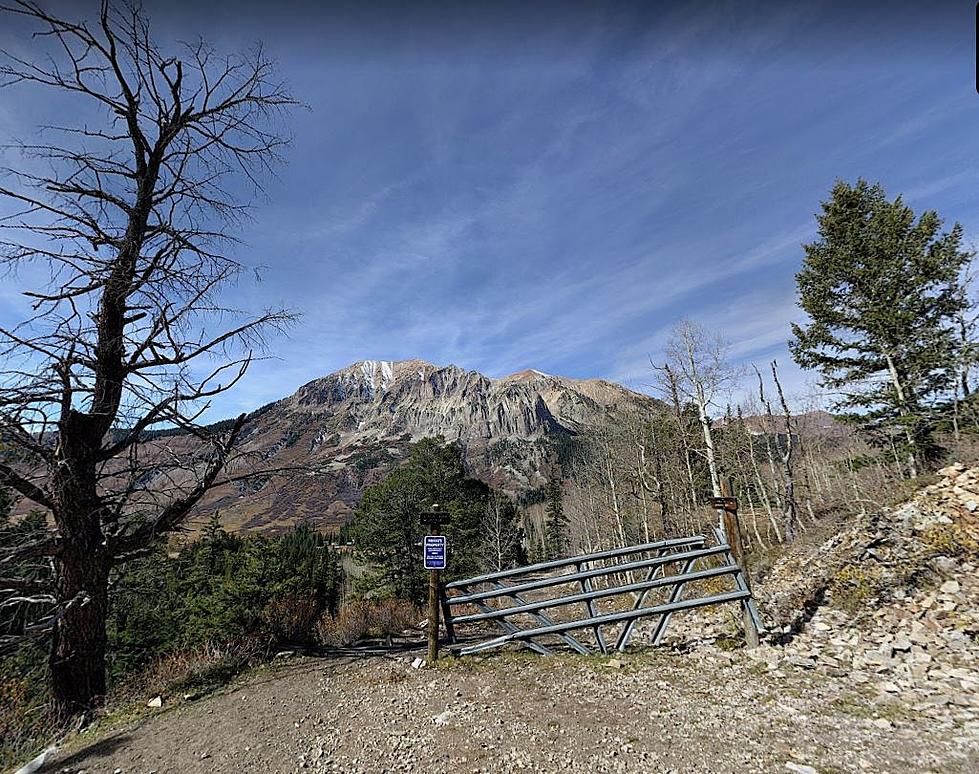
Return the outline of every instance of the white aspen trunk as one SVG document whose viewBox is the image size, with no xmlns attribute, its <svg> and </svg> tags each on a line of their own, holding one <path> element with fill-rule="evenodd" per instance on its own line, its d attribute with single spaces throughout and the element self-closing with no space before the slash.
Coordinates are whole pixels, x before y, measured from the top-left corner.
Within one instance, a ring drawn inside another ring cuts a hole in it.
<svg viewBox="0 0 979 774">
<path fill-rule="evenodd" d="M 703 388 L 700 383 L 696 383 L 696 403 L 705 445 L 705 456 L 708 466 L 711 480 L 713 496 L 720 497 L 722 493 L 720 479 L 717 467 L 715 448 L 711 425 L 707 410 L 707 406 Z"/>
<path fill-rule="evenodd" d="M 953 437 L 955 442 L 959 443 L 961 439 L 959 423 L 959 387 L 956 385 L 953 398 L 953 414 L 952 418 L 953 424 Z"/>
<path fill-rule="evenodd" d="M 757 542 L 762 548 L 767 550 L 768 547 L 762 538 L 760 534 L 758 526 L 757 513 L 751 494 L 750 488 L 747 484 L 747 480 L 745 478 L 743 486 L 746 498 L 747 498 L 752 518 L 752 526 L 754 535 Z"/>
<path fill-rule="evenodd" d="M 611 450 L 606 441 L 606 471 L 610 497 L 610 502 L 615 520 L 619 539 L 619 545 L 623 547 L 627 545 L 621 511 L 619 506 L 617 489 L 612 461 Z"/>
<path fill-rule="evenodd" d="M 774 383 L 783 413 L 785 423 L 786 443 L 785 450 L 781 453 L 785 493 L 783 506 L 784 524 L 784 531 L 787 540 L 792 540 L 797 524 L 797 510 L 795 498 L 795 485 L 793 465 L 793 454 L 794 448 L 792 419 L 777 372 L 777 363 L 773 360 L 771 366 Z M 797 525 L 804 530 L 801 523 Z"/>
<path fill-rule="evenodd" d="M 641 498 L 642 514 L 642 522 L 644 533 L 645 542 L 650 542 L 650 535 L 648 513 L 647 491 L 652 491 L 647 484 L 645 476 L 645 450 L 642 444 L 637 442 L 637 473 Z"/>
<path fill-rule="evenodd" d="M 899 414 L 906 418 L 909 414 L 907 407 L 906 395 L 893 359 L 889 353 L 885 353 L 889 374 L 899 402 Z M 909 474 L 912 479 L 917 478 L 918 474 L 917 453 L 916 444 L 910 428 L 905 427 L 905 433 L 909 446 L 907 462 L 909 469 Z"/>
<path fill-rule="evenodd" d="M 755 458 L 754 438 L 748 433 L 750 463 L 758 489 L 759 496 L 765 508 L 769 520 L 774 520 L 774 516 L 772 506 L 767 491 L 760 473 L 760 469 Z"/>
<path fill-rule="evenodd" d="M 680 401 L 676 374 L 668 364 L 663 366 L 663 371 L 666 377 L 674 410 L 674 416 L 679 440 L 681 444 L 686 471 L 688 488 L 690 495 L 690 501 L 693 508 L 699 507 L 698 500 L 691 462 L 691 450 L 687 435 L 687 429 L 683 420 L 683 415 Z"/>
</svg>

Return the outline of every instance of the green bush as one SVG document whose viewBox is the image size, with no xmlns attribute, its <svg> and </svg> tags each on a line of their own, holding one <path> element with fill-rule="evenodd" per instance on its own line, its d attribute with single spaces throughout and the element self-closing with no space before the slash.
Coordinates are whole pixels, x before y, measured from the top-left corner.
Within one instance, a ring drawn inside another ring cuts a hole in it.
<svg viewBox="0 0 979 774">
<path fill-rule="evenodd" d="M 247 637 L 266 636 L 275 644 L 298 644 L 315 640 L 315 623 L 322 614 L 334 615 L 338 606 L 343 576 L 338 557 L 323 535 L 304 523 L 280 537 L 230 535 L 212 520 L 201 539 L 174 555 L 162 549 L 123 568 L 116 579 L 108 630 L 113 675 L 122 675 L 160 656 L 193 649 L 209 643 L 224 643 Z"/>
</svg>

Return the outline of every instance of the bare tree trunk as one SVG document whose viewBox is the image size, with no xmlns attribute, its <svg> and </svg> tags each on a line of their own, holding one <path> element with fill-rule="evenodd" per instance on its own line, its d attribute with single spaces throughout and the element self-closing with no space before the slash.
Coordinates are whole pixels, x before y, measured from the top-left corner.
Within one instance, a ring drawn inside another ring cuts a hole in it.
<svg viewBox="0 0 979 774">
<path fill-rule="evenodd" d="M 782 466 L 785 485 L 785 493 L 783 506 L 784 520 L 784 533 L 787 540 L 793 540 L 797 522 L 797 508 L 795 498 L 795 485 L 793 463 L 793 455 L 794 447 L 792 418 L 778 377 L 777 364 L 774 359 L 771 364 L 773 379 L 785 420 L 786 442 L 785 449 L 782 453 Z"/>
<path fill-rule="evenodd" d="M 644 533 L 645 542 L 649 543 L 651 539 L 650 535 L 647 496 L 647 492 L 653 492 L 646 481 L 645 472 L 645 449 L 641 442 L 637 441 L 637 475 L 639 486 L 642 510 L 642 522 Z"/>
<path fill-rule="evenodd" d="M 742 484 L 750 509 L 752 518 L 752 527 L 755 538 L 758 544 L 764 549 L 768 547 L 763 540 L 758 529 L 757 512 L 748 483 L 747 478 L 744 478 Z"/>
<path fill-rule="evenodd" d="M 93 552 L 79 543 L 68 546 L 55 560 L 56 590 L 59 599 L 69 600 L 54 629 L 49 660 L 52 682 L 52 700 L 57 711 L 63 719 L 85 710 L 106 694 L 106 625 L 108 606 L 108 579 L 110 564 L 104 550 Z"/>
<path fill-rule="evenodd" d="M 902 383 L 893 359 L 889 353 L 885 353 L 889 374 L 898 399 L 900 416 L 905 418 L 909 416 L 906 391 Z M 917 447 L 914 436 L 910 428 L 905 425 L 905 434 L 909 447 L 907 461 L 910 478 L 915 479 L 918 475 Z"/>
<path fill-rule="evenodd" d="M 772 505 L 768 495 L 767 489 L 760 474 L 760 469 L 757 462 L 754 444 L 754 440 L 749 432 L 748 438 L 749 444 L 749 454 L 751 467 L 758 490 L 759 496 L 765 508 L 766 514 L 769 520 L 774 524 L 774 515 Z"/>
<path fill-rule="evenodd" d="M 148 19 L 137 4 L 103 3 L 99 15 L 87 23 L 61 19 L 32 2 L 17 0 L 0 6 L 4 19 L 16 16 L 35 27 L 32 42 L 56 41 L 54 49 L 31 60 L 5 56 L 0 63 L 0 87 L 36 86 L 63 95 L 62 122 L 22 147 L 39 164 L 3 175 L 0 261 L 6 278 L 21 264 L 48 268 L 46 283 L 23 293 L 34 301 L 30 326 L 0 327 L 0 437 L 17 448 L 29 477 L 0 461 L 0 481 L 51 513 L 56 529 L 44 547 L 54 566 L 55 607 L 42 626 L 53 626 L 49 663 L 54 710 L 63 717 L 90 708 L 104 694 L 108 579 L 112 565 L 176 529 L 217 480 L 240 433 L 243 415 L 227 434 L 197 424 L 210 399 L 236 385 L 251 362 L 251 348 L 262 346 L 263 331 L 287 324 L 292 315 L 280 309 L 212 331 L 214 319 L 238 314 L 221 307 L 219 292 L 243 267 L 220 250 L 234 240 L 229 229 L 248 209 L 227 184 L 240 173 L 258 190 L 287 139 L 277 133 L 276 118 L 295 101 L 278 81 L 273 63 L 258 49 L 244 56 L 214 57 L 202 40 L 176 54 L 163 53 L 150 36 Z M 201 443 L 201 454 L 152 459 L 146 448 L 146 431 L 164 424 L 181 428 Z M 19 244 L 7 231 L 31 236 Z M 152 499 L 147 497 L 146 478 L 153 478 Z M 195 367 L 214 356 L 211 367 Z"/>
<path fill-rule="evenodd" d="M 623 520 L 619 503 L 613 463 L 612 453 L 608 439 L 605 439 L 604 450 L 605 448 L 605 468 L 609 492 L 610 503 L 614 516 L 617 529 L 620 547 L 628 545 L 625 533 Z"/>
<path fill-rule="evenodd" d="M 688 439 L 679 397 L 676 375 L 667 363 L 662 369 L 667 381 L 671 397 L 677 429 L 677 433 L 681 443 L 686 472 L 691 504 L 693 508 L 698 508 L 699 505 L 691 461 L 691 450 Z"/>
<path fill-rule="evenodd" d="M 952 416 L 953 428 L 953 437 L 955 442 L 959 443 L 961 439 L 959 421 L 959 387 L 958 383 L 955 387 L 953 395 L 953 412 Z"/>
</svg>

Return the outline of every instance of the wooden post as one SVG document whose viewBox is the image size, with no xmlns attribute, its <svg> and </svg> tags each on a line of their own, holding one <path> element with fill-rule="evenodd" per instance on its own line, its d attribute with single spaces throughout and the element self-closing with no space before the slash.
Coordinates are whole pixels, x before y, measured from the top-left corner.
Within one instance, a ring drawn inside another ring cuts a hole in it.
<svg viewBox="0 0 979 774">
<path fill-rule="evenodd" d="M 442 600 L 442 591 L 440 585 L 441 570 L 430 568 L 429 573 L 428 602 L 428 621 L 427 632 L 428 642 L 427 663 L 430 667 L 438 658 L 439 643 L 440 611 Z M 423 523 L 428 524 L 430 536 L 439 535 L 438 530 L 448 515 L 441 512 L 440 507 L 437 503 L 432 505 L 430 511 L 422 514 Z"/>
<path fill-rule="evenodd" d="M 428 650 L 427 661 L 429 665 L 434 664 L 438 657 L 439 616 L 440 612 L 438 587 L 439 587 L 440 570 L 430 570 L 429 583 L 428 616 Z M 435 534 L 434 530 L 429 534 Z"/>
<path fill-rule="evenodd" d="M 741 570 L 740 574 L 744 582 L 746 589 L 750 591 L 751 585 L 738 514 L 737 500 L 733 495 L 733 488 L 730 478 L 725 478 L 722 482 L 723 503 L 720 508 L 724 533 L 731 550 L 732 557 Z M 747 600 L 742 605 L 743 620 L 746 642 L 750 649 L 759 646 L 759 635 L 749 611 Z"/>
</svg>

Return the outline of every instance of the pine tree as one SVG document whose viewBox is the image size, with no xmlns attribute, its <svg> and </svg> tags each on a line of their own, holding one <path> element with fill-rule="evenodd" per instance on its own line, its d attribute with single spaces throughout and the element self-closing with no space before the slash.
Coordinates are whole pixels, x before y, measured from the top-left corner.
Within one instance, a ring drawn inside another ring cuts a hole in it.
<svg viewBox="0 0 979 774">
<path fill-rule="evenodd" d="M 564 512 L 562 490 L 559 478 L 555 476 L 548 483 L 546 492 L 547 504 L 546 542 L 548 558 L 553 559 L 562 557 L 568 549 L 568 529 L 569 521 Z"/>
<path fill-rule="evenodd" d="M 792 356 L 800 366 L 820 372 L 823 386 L 839 395 L 835 405 L 870 434 L 872 440 L 899 447 L 912 478 L 937 451 L 933 432 L 944 403 L 953 389 L 958 358 L 952 325 L 966 302 L 960 290 L 960 276 L 971 255 L 961 249 L 962 229 L 958 223 L 944 233 L 942 220 L 931 210 L 917 217 L 900 197 L 890 202 L 881 187 L 859 179 L 854 186 L 838 181 L 817 217 L 818 239 L 804 246 L 805 258 L 797 278 L 800 306 L 810 318 L 808 325 L 793 324 Z"/>
<path fill-rule="evenodd" d="M 373 571 L 361 583 L 371 589 L 421 603 L 427 595 L 427 578 L 422 563 L 419 545 L 427 529 L 421 524 L 421 513 L 437 502 L 449 517 L 443 529 L 448 541 L 446 580 L 473 574 L 479 570 L 482 545 L 481 525 L 490 491 L 488 485 L 467 476 L 459 448 L 438 437 L 424 439 L 415 444 L 406 463 L 395 470 L 382 482 L 366 488 L 356 512 L 353 530 L 358 556 L 373 567 Z"/>
</svg>

